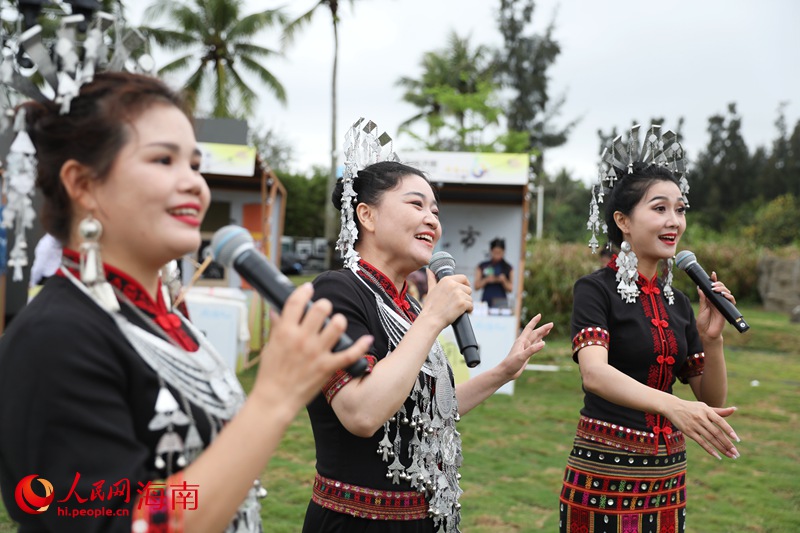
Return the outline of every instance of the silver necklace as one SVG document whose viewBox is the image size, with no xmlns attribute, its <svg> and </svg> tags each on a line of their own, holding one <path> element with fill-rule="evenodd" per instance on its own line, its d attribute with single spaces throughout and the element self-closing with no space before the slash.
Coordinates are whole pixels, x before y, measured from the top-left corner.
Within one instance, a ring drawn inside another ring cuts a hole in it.
<svg viewBox="0 0 800 533">
<path fill-rule="evenodd" d="M 198 351 L 190 353 L 179 346 L 167 336 L 163 337 L 147 331 L 131 322 L 119 311 L 109 311 L 97 299 L 68 269 L 63 267 L 59 270 L 80 290 L 112 317 L 122 333 L 137 353 L 157 374 L 160 387 L 154 410 L 155 414 L 147 427 L 152 431 L 165 430 L 155 449 L 155 466 L 170 476 L 173 470 L 173 463 L 182 468 L 192 462 L 202 451 L 203 443 L 194 421 L 187 401 L 191 401 L 207 414 L 212 432 L 210 440 L 214 440 L 219 429 L 238 412 L 245 400 L 245 394 L 239 382 L 216 350 L 194 326 L 179 313 L 175 313 L 198 342 Z M 262 531 L 258 499 L 266 496 L 268 491 L 256 480 L 224 533 L 257 533 Z M 117 299 L 122 301 L 157 332 L 161 331 L 157 325 L 122 294 L 117 293 Z M 165 381 L 181 395 L 185 412 L 166 386 Z M 185 440 L 181 438 L 173 427 L 189 425 Z"/>
<path fill-rule="evenodd" d="M 409 482 L 413 488 L 425 494 L 429 505 L 429 516 L 447 533 L 459 532 L 461 504 L 457 501 L 463 492 L 460 487 L 458 470 L 462 463 L 461 438 L 454 424 L 459 420 L 457 399 L 451 381 L 451 374 L 448 361 L 438 340 L 433 343 L 409 397 L 415 405 L 409 419 L 404 403 L 396 414 L 384 423 L 384 434 L 377 451 L 384 462 L 390 462 L 385 476 L 397 485 L 402 480 Z M 390 351 L 398 345 L 412 324 L 372 275 L 356 264 L 350 270 L 374 294 L 380 322 L 389 339 Z M 407 445 L 411 464 L 405 467 L 400 460 L 402 442 L 400 432 L 400 425 L 408 425 L 414 430 L 411 441 Z M 389 306 L 381 295 L 359 275 L 360 270 L 385 295 L 392 301 L 394 309 Z M 391 438 L 392 422 L 396 429 L 394 439 Z M 419 307 L 415 306 L 415 311 L 419 314 Z"/>
</svg>

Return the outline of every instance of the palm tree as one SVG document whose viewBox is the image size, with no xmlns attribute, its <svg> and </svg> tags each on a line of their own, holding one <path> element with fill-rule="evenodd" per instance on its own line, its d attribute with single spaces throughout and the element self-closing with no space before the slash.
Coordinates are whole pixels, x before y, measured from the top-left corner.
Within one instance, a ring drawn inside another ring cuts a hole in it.
<svg viewBox="0 0 800 533">
<path fill-rule="evenodd" d="M 338 47 L 339 41 L 338 36 L 339 10 L 340 2 L 336 0 L 319 0 L 309 10 L 287 25 L 284 31 L 284 41 L 286 45 L 290 44 L 298 31 L 312 20 L 314 15 L 318 10 L 327 8 L 331 15 L 332 19 L 334 43 L 334 51 L 331 88 L 332 109 L 331 126 L 331 167 L 327 190 L 333 190 L 337 177 L 337 91 Z M 330 267 L 333 244 L 336 240 L 337 236 L 338 221 L 335 209 L 331 202 L 325 202 L 325 237 L 328 242 L 328 249 L 329 253 L 326 259 L 326 268 Z M 354 0 L 350 0 L 351 6 Z"/>
<path fill-rule="evenodd" d="M 282 103 L 286 102 L 285 89 L 272 73 L 262 65 L 263 61 L 279 56 L 279 52 L 252 43 L 254 36 L 263 30 L 277 24 L 286 24 L 286 17 L 279 9 L 262 11 L 242 17 L 243 0 L 159 0 L 145 10 L 145 20 L 152 23 L 166 14 L 175 30 L 145 26 L 139 29 L 163 48 L 175 51 L 186 50 L 185 54 L 159 69 L 160 74 L 177 72 L 190 67 L 195 68 L 185 84 L 190 105 L 195 108 L 201 91 L 213 81 L 209 88 L 213 95 L 212 117 L 243 117 L 252 112 L 257 95 L 242 77 L 241 70 L 253 75 Z"/>
<path fill-rule="evenodd" d="M 395 83 L 405 90 L 402 99 L 418 108 L 419 112 L 400 125 L 400 130 L 420 140 L 410 129 L 413 124 L 421 121 L 427 123 L 429 140 L 425 142 L 427 149 L 444 150 L 473 150 L 476 144 L 467 140 L 467 135 L 483 129 L 477 123 L 484 122 L 484 126 L 496 120 L 500 110 L 492 101 L 496 88 L 492 80 L 495 68 L 490 48 L 482 45 L 472 48 L 469 37 L 461 38 L 452 30 L 448 37 L 448 45 L 442 50 L 425 53 L 421 62 L 422 74 L 419 79 L 403 76 Z M 448 140 L 438 135 L 444 130 L 451 130 L 456 136 Z"/>
</svg>

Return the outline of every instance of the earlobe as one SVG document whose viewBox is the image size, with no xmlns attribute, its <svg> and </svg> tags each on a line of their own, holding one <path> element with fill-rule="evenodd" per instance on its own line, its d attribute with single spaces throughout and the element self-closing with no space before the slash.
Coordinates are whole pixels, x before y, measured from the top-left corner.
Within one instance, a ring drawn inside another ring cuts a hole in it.
<svg viewBox="0 0 800 533">
<path fill-rule="evenodd" d="M 86 211 L 92 212 L 96 207 L 96 202 L 92 193 L 94 181 L 92 178 L 92 173 L 90 169 L 78 161 L 73 159 L 69 159 L 61 167 L 59 177 L 72 203 Z"/>
</svg>

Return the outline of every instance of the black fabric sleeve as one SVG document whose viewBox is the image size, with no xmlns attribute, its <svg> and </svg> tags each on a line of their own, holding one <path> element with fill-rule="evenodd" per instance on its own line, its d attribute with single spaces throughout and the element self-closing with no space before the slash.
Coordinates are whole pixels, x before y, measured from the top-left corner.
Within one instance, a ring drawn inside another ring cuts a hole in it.
<svg viewBox="0 0 800 533">
<path fill-rule="evenodd" d="M 362 283 L 353 276 L 349 271 L 330 271 L 322 274 L 314 280 L 314 299 L 327 298 L 333 305 L 333 313 L 341 313 L 347 320 L 346 334 L 354 341 L 364 335 L 373 334 L 369 311 L 374 307 L 374 303 L 370 306 L 358 284 Z M 373 344 L 368 353 L 377 357 L 379 356 Z M 381 358 L 387 354 L 380 353 Z"/>
<path fill-rule="evenodd" d="M 15 504 L 7 508 L 13 518 L 21 523 L 20 531 L 97 532 L 131 532 L 130 511 L 136 501 L 139 482 L 145 483 L 153 476 L 145 467 L 149 454 L 147 447 L 136 435 L 128 399 L 131 393 L 125 367 L 119 356 L 122 345 L 114 343 L 108 331 L 116 328 L 109 317 L 86 316 L 74 309 L 57 320 L 40 321 L 28 314 L 26 326 L 17 330 L 4 349 L 4 356 L 11 354 L 2 383 L 4 404 L 10 398 L 20 399 L 12 406 L 2 405 L 3 445 L 3 461 L 12 456 L 15 460 L 2 466 L 13 484 L 26 475 L 34 474 L 53 483 L 55 497 L 48 511 L 35 515 L 23 514 Z M 64 516 L 62 512 L 101 512 L 128 516 Z M 118 488 L 130 487 L 129 495 L 113 495 L 112 487 L 115 483 Z"/>
<path fill-rule="evenodd" d="M 600 328 L 609 331 L 609 322 L 610 304 L 607 292 L 602 285 L 602 280 L 594 275 L 581 277 L 573 286 L 573 309 L 571 323 L 571 331 L 573 340 L 586 328 Z M 578 363 L 577 350 L 573 350 L 573 360 Z"/>
</svg>

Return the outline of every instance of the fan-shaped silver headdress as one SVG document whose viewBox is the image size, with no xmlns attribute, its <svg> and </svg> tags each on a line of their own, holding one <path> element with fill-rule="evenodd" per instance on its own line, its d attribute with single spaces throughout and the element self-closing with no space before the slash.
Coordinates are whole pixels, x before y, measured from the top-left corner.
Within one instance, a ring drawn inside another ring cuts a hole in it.
<svg viewBox="0 0 800 533">
<path fill-rule="evenodd" d="M 664 166 L 679 180 L 680 192 L 688 198 L 689 185 L 685 175 L 686 169 L 684 151 L 674 132 L 667 130 L 662 133 L 661 125 L 651 125 L 642 144 L 639 139 L 640 124 L 631 127 L 627 142 L 622 140 L 622 135 L 617 136 L 603 151 L 599 167 L 597 183 L 593 186 L 589 219 L 586 227 L 593 233 L 589 245 L 595 254 L 599 245 L 597 238 L 597 232 L 607 233 L 607 227 L 600 217 L 599 204 L 603 202 L 605 188 L 611 189 L 620 175 L 633 172 L 634 163 L 654 164 Z"/>
<path fill-rule="evenodd" d="M 60 105 L 60 114 L 69 114 L 71 101 L 79 94 L 81 86 L 92 81 L 96 72 L 127 70 L 137 72 L 151 72 L 153 65 L 150 56 L 142 56 L 135 62 L 130 60 L 131 52 L 143 45 L 144 39 L 136 29 L 126 29 L 110 14 L 98 11 L 81 42 L 78 29 L 84 21 L 84 15 L 63 15 L 54 44 L 43 39 L 41 25 L 35 25 L 18 35 L 4 35 L 0 55 L 0 132 L 9 128 L 15 102 L 19 101 L 18 94 L 39 102 L 51 101 Z M 34 146 L 25 129 L 24 112 L 20 111 L 13 121 L 15 139 L 10 148 L 3 177 L 2 190 L 7 199 L 3 212 L 2 225 L 6 228 L 15 228 L 15 244 L 9 255 L 8 266 L 14 268 L 13 281 L 22 280 L 22 270 L 28 263 L 25 230 L 32 227 L 35 216 L 32 199 L 35 188 L 37 160 Z M 37 72 L 42 78 L 41 86 L 37 85 L 32 78 Z M 111 27 L 115 30 L 113 39 L 110 32 Z"/>
<path fill-rule="evenodd" d="M 342 179 L 343 185 L 341 208 L 341 229 L 335 248 L 340 251 L 346 268 L 351 268 L 358 263 L 360 258 L 354 247 L 356 241 L 358 237 L 358 231 L 355 221 L 354 207 L 357 203 L 357 195 L 353 187 L 354 180 L 358 177 L 358 172 L 368 166 L 381 161 L 399 161 L 398 157 L 392 150 L 392 139 L 387 133 L 377 134 L 378 128 L 375 123 L 362 117 L 355 122 L 345 135 L 344 149 L 345 159 Z M 383 149 L 388 145 L 388 149 Z"/>
</svg>

